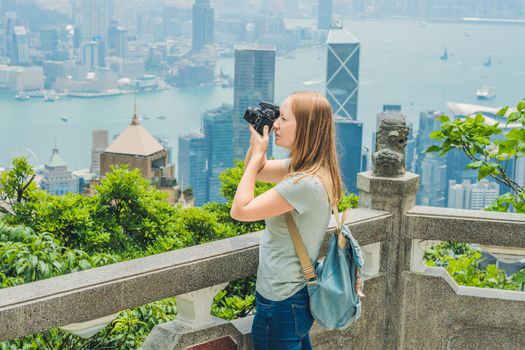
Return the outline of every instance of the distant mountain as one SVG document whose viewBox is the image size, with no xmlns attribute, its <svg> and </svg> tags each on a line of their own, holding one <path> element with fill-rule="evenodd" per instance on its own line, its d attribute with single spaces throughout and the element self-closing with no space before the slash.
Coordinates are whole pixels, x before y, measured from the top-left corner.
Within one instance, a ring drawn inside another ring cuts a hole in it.
<svg viewBox="0 0 525 350">
<path fill-rule="evenodd" d="M 61 13 L 51 10 L 45 9 L 40 7 L 37 1 L 29 0 L 4 0 L 0 2 L 3 12 L 16 12 L 19 17 L 29 20 L 30 29 L 33 31 L 39 31 L 41 28 L 46 27 L 66 24 L 71 23 L 71 19 L 67 16 Z"/>
</svg>

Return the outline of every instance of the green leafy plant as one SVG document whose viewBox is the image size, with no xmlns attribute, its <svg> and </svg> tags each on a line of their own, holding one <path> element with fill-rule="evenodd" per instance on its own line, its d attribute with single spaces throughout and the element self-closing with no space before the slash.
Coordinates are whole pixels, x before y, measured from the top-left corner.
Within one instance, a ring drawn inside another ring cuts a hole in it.
<svg viewBox="0 0 525 350">
<path fill-rule="evenodd" d="M 508 211 L 511 205 L 518 213 L 525 213 L 525 189 L 524 184 L 519 184 L 509 176 L 507 166 L 509 161 L 525 157 L 525 100 L 518 103 L 516 111 L 509 113 L 509 108 L 505 107 L 498 112 L 497 116 L 507 116 L 507 121 L 502 130 L 499 122 L 489 126 L 481 114 L 452 120 L 447 116 L 443 115 L 438 118 L 442 123 L 440 129 L 433 132 L 428 136 L 432 139 L 442 141 L 441 145 L 432 145 L 425 152 L 438 152 L 442 156 L 454 149 L 462 152 L 472 161 L 466 167 L 478 171 L 478 180 L 489 177 L 510 188 L 511 192 L 500 197 L 487 209 L 497 211 Z M 509 128 L 510 123 L 513 127 Z"/>
<path fill-rule="evenodd" d="M 479 251 L 472 248 L 471 245 L 465 243 L 443 242 L 425 251 L 424 258 L 428 266 L 443 266 L 459 285 L 487 288 L 493 288 L 511 290 L 522 290 L 522 286 L 525 280 L 525 269 L 511 276 L 507 277 L 504 270 L 499 269 L 495 264 L 490 264 L 485 268 L 480 267 L 480 263 L 483 259 L 482 255 Z"/>
</svg>

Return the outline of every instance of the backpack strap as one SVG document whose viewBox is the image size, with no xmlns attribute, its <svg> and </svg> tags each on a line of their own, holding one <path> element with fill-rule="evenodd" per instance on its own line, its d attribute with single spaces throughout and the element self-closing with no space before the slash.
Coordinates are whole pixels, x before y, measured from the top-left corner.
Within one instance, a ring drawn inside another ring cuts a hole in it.
<svg viewBox="0 0 525 350">
<path fill-rule="evenodd" d="M 287 224 L 291 237 L 294 247 L 296 253 L 299 259 L 303 272 L 307 284 L 317 284 L 317 278 L 315 270 L 309 257 L 306 249 L 298 231 L 296 224 L 292 216 L 290 211 L 285 214 Z"/>
</svg>

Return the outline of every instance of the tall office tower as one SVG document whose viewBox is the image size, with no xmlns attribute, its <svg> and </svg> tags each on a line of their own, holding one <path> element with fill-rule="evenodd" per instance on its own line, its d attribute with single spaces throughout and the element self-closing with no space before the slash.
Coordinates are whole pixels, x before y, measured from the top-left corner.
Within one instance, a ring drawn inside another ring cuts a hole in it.
<svg viewBox="0 0 525 350">
<path fill-rule="evenodd" d="M 3 38 L 2 46 L 3 50 L 3 55 L 10 58 L 12 55 L 13 40 L 14 32 L 14 28 L 20 24 L 20 20 L 15 12 L 7 12 L 2 16 Z"/>
<path fill-rule="evenodd" d="M 203 116 L 203 132 L 206 138 L 208 167 L 207 172 L 208 189 L 207 200 L 212 202 L 225 203 L 225 199 L 220 194 L 220 189 L 221 183 L 218 175 L 234 165 L 232 154 L 233 150 L 232 143 L 233 127 L 232 129 L 233 106 L 224 103 L 222 106 L 205 112 Z"/>
<path fill-rule="evenodd" d="M 200 206 L 206 202 L 207 184 L 207 170 L 206 147 L 206 140 L 203 134 L 199 133 L 192 133 L 179 136 L 178 159 L 178 165 L 179 173 L 178 182 L 183 190 L 191 188 L 194 198 L 195 206 Z"/>
<path fill-rule="evenodd" d="M 160 135 L 154 135 L 155 139 L 163 146 L 167 153 L 167 161 L 169 164 L 173 164 L 173 153 L 172 138 L 168 136 Z"/>
<path fill-rule="evenodd" d="M 416 140 L 416 151 L 415 172 L 420 175 L 420 189 L 417 194 L 416 200 L 418 205 L 441 207 L 445 207 L 446 203 L 445 196 L 447 184 L 446 177 L 447 166 L 445 157 L 441 157 L 435 153 L 424 153 L 427 148 L 437 143 L 429 138 L 429 134 L 434 131 L 440 129 L 440 123 L 437 119 L 441 114 L 441 112 L 430 110 L 425 110 L 420 113 L 419 120 L 419 129 Z"/>
<path fill-rule="evenodd" d="M 357 112 L 359 81 L 360 42 L 351 34 L 343 29 L 334 29 L 329 32 L 327 42 L 328 46 L 327 69 L 326 95 L 331 105 L 334 114 L 357 120 Z"/>
<path fill-rule="evenodd" d="M 51 53 L 56 51 L 58 48 L 58 30 L 55 28 L 50 27 L 48 28 L 43 28 L 40 33 L 40 50 L 43 51 Z"/>
<path fill-rule="evenodd" d="M 337 152 L 339 156 L 339 163 L 341 171 L 341 176 L 346 189 L 349 193 L 358 193 L 357 186 L 357 175 L 362 169 L 362 143 L 363 123 L 358 121 L 335 115 L 334 119 L 336 131 L 336 140 Z"/>
<path fill-rule="evenodd" d="M 73 175 L 71 171 L 69 171 L 66 164 L 59 154 L 59 150 L 55 148 L 52 153 L 52 155 L 46 164 L 40 185 L 41 189 L 42 189 L 53 195 L 63 195 L 68 192 L 79 193 L 79 179 Z"/>
<path fill-rule="evenodd" d="M 500 187 L 498 183 L 488 181 L 487 179 L 484 179 L 479 182 L 471 184 L 470 180 L 465 180 L 460 184 L 452 180 L 449 185 L 449 192 L 448 207 L 451 208 L 464 209 L 481 210 L 492 204 L 499 195 Z"/>
<path fill-rule="evenodd" d="M 116 40 L 115 55 L 122 58 L 126 58 L 127 57 L 128 47 L 128 38 L 127 33 L 128 33 L 125 27 L 119 26 L 116 30 Z"/>
<path fill-rule="evenodd" d="M 113 51 L 116 47 L 117 28 L 119 27 L 119 21 L 115 19 L 111 19 L 109 23 L 107 37 L 107 43 L 108 49 L 113 49 Z"/>
<path fill-rule="evenodd" d="M 209 0 L 196 0 L 193 6 L 192 19 L 192 50 L 196 52 L 201 50 L 204 45 L 211 44 L 213 43 L 214 29 L 214 11 L 210 4 Z"/>
<path fill-rule="evenodd" d="M 30 64 L 29 47 L 29 35 L 27 30 L 25 26 L 16 26 L 13 33 L 12 46 L 10 61 L 12 65 L 22 66 Z"/>
<path fill-rule="evenodd" d="M 249 147 L 250 133 L 248 128 L 248 124 L 243 118 L 244 112 L 248 106 L 258 106 L 261 101 L 273 102 L 274 98 L 275 64 L 275 48 L 271 47 L 256 45 L 237 45 L 235 49 L 234 90 L 233 138 L 233 155 L 234 159 L 243 160 Z M 271 137 L 267 153 L 268 155 L 272 155 L 272 141 L 273 137 Z"/>
<path fill-rule="evenodd" d="M 82 65 L 85 65 L 92 68 L 95 67 L 100 67 L 105 66 L 105 50 L 103 41 L 92 41 L 90 42 L 85 42 L 82 47 L 82 57 L 81 61 Z"/>
<path fill-rule="evenodd" d="M 91 163 L 90 172 L 100 176 L 100 160 L 101 154 L 109 145 L 109 131 L 105 129 L 101 129 L 99 130 L 93 130 L 92 135 L 92 142 Z"/>
<path fill-rule="evenodd" d="M 107 37 L 110 20 L 114 18 L 114 0 L 81 0 L 81 1 L 76 11 L 78 11 L 77 17 L 79 21 L 79 26 L 81 27 L 82 41 L 91 41 L 95 37 L 99 36 L 103 38 Z"/>
<path fill-rule="evenodd" d="M 328 30 L 331 28 L 332 14 L 333 0 L 319 0 L 318 5 L 318 29 L 324 29 Z"/>
</svg>

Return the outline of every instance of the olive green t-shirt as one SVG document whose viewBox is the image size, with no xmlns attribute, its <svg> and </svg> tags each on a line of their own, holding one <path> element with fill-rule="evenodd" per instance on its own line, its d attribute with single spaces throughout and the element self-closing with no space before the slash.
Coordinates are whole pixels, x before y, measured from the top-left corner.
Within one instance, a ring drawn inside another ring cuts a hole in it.
<svg viewBox="0 0 525 350">
<path fill-rule="evenodd" d="M 256 289 L 264 298 L 274 301 L 281 301 L 291 296 L 305 286 L 305 279 L 287 227 L 285 215 L 280 215 L 265 220 L 266 228 L 260 241 L 259 254 L 259 263 L 257 275 Z M 295 175 L 285 179 L 273 187 L 285 200 L 293 206 L 292 215 L 312 263 L 317 260 L 331 214 L 328 196 L 323 185 L 317 177 L 309 175 Z"/>
</svg>

